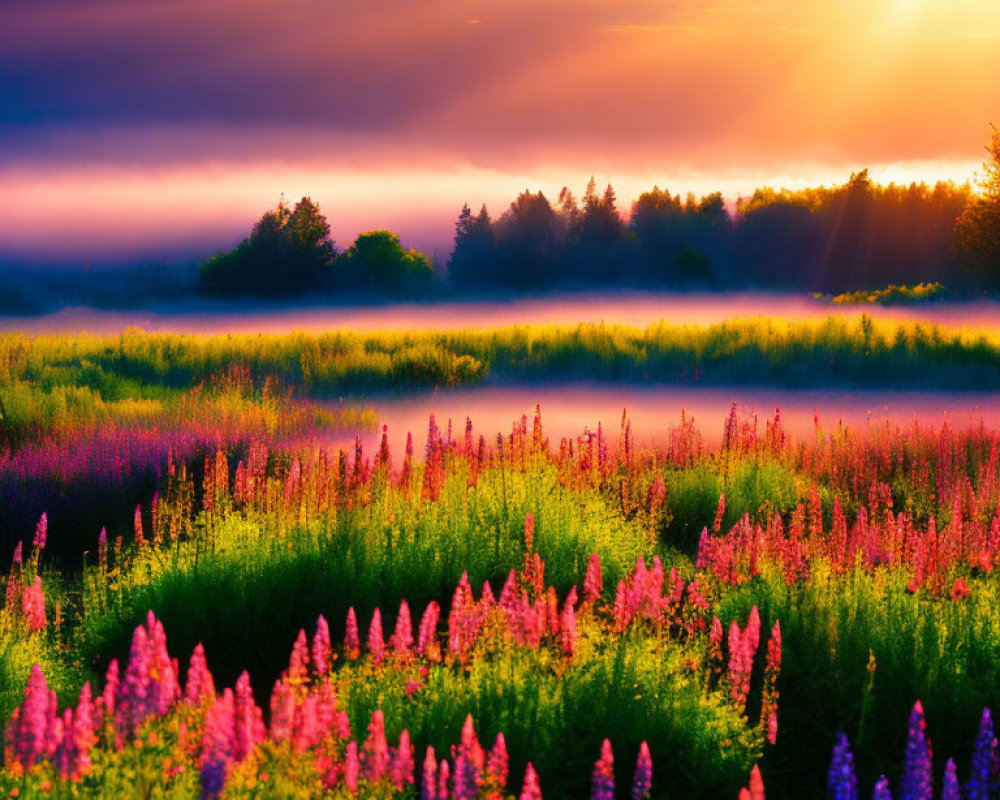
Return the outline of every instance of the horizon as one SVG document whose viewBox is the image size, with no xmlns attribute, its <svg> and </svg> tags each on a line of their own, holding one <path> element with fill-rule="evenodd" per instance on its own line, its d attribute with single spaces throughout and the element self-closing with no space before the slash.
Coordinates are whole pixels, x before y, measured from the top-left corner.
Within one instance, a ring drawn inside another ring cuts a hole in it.
<svg viewBox="0 0 1000 800">
<path fill-rule="evenodd" d="M 553 198 L 563 184 L 579 195 L 591 175 L 615 186 L 623 215 L 635 197 L 655 184 L 679 194 L 721 191 L 730 200 L 764 185 L 789 188 L 844 183 L 852 172 L 868 167 L 875 182 L 972 181 L 1000 98 L 1000 82 L 973 78 L 1000 74 L 1000 9 L 976 0 L 960 0 L 944 9 L 922 0 L 846 1 L 830 6 L 804 6 L 786 0 L 713 3 L 590 0 L 568 11 L 564 0 L 504 3 L 484 0 L 456 9 L 443 1 L 418 10 L 396 0 L 368 9 L 318 1 L 249 0 L 237 18 L 221 0 L 182 0 L 138 6 L 118 0 L 85 3 L 13 1 L 0 37 L 0 101 L 7 112 L 0 132 L 0 210 L 0 260 L 68 264 L 199 259 L 235 244 L 259 215 L 280 199 L 309 195 L 319 202 L 341 247 L 361 231 L 387 227 L 440 262 L 447 259 L 455 219 L 464 202 L 497 215 L 525 187 Z"/>
</svg>

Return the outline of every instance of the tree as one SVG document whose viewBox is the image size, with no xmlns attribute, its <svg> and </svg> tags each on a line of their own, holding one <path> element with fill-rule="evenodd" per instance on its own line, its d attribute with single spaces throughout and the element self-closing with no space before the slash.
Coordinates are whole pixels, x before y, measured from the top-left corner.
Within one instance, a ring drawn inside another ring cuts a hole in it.
<svg viewBox="0 0 1000 800">
<path fill-rule="evenodd" d="M 448 268 L 449 278 L 454 286 L 459 287 L 481 286 L 489 283 L 493 280 L 496 263 L 496 243 L 492 220 L 484 204 L 478 215 L 473 215 L 467 203 L 463 208 L 455 224 L 455 232 L 454 245 Z"/>
<path fill-rule="evenodd" d="M 249 236 L 228 253 L 221 253 L 207 260 L 201 267 L 201 280 L 204 288 L 213 293 L 234 296 L 256 295 L 273 297 L 291 295 L 319 289 L 330 284 L 336 252 L 335 245 L 329 236 L 330 228 L 318 205 L 308 197 L 303 197 L 291 212 L 282 200 L 275 209 L 264 213 L 254 225 Z"/>
<path fill-rule="evenodd" d="M 373 230 L 359 235 L 352 246 L 343 256 L 345 268 L 357 276 L 361 286 L 381 293 L 394 294 L 405 294 L 426 290 L 434 273 L 433 266 L 425 255 L 414 249 L 404 249 L 397 234 L 387 230 Z"/>
<path fill-rule="evenodd" d="M 980 193 L 972 198 L 959 218 L 954 229 L 953 253 L 971 277 L 979 281 L 983 286 L 996 289 L 1000 287 L 1000 129 L 992 125 L 991 141 L 986 148 L 988 157 L 984 164 L 984 171 L 978 182 Z"/>
</svg>

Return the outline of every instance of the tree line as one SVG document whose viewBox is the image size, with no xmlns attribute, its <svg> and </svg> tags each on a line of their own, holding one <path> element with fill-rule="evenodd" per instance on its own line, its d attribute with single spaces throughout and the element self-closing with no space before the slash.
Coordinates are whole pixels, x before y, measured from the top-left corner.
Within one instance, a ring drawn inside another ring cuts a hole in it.
<svg viewBox="0 0 1000 800">
<path fill-rule="evenodd" d="M 793 191 L 763 188 L 727 207 L 720 192 L 683 198 L 655 186 L 635 200 L 627 219 L 621 215 L 612 185 L 600 192 L 592 178 L 580 200 L 564 187 L 553 203 L 541 192 L 524 191 L 496 218 L 483 206 L 475 213 L 466 204 L 457 218 L 452 252 L 447 265 L 435 266 L 424 254 L 403 248 L 397 235 L 385 230 L 362 233 L 344 253 L 338 253 L 319 206 L 306 196 L 291 210 L 284 203 L 263 215 L 236 249 L 209 259 L 202 267 L 202 288 L 217 294 L 283 296 L 321 289 L 408 295 L 440 292 L 520 291 L 596 287 L 733 289 L 748 288 L 846 292 L 936 281 L 956 290 L 1000 290 L 1000 132 L 994 129 L 978 192 L 966 184 L 877 185 L 863 169 L 841 186 Z"/>
</svg>

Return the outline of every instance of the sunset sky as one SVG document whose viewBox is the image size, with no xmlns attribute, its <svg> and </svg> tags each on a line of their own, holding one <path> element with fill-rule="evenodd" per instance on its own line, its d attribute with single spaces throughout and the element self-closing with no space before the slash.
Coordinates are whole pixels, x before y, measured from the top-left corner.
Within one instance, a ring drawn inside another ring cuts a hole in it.
<svg viewBox="0 0 1000 800">
<path fill-rule="evenodd" d="M 731 197 L 765 183 L 790 186 L 839 182 L 866 165 L 877 180 L 969 179 L 982 161 L 990 122 L 1000 123 L 1000 4 L 993 0 L 710 0 L 227 0 L 5 0 L 0 38 L 0 260 L 103 261 L 141 257 L 189 258 L 231 246 L 283 191 L 291 200 L 308 193 L 321 203 L 342 246 L 362 230 L 390 226 L 410 243 L 447 258 L 453 221 L 463 202 L 499 213 L 518 191 L 531 187 L 555 195 L 564 183 L 580 195 L 590 175 L 615 185 L 624 211 L 639 192 L 656 184 L 679 192 L 721 190 Z"/>
</svg>

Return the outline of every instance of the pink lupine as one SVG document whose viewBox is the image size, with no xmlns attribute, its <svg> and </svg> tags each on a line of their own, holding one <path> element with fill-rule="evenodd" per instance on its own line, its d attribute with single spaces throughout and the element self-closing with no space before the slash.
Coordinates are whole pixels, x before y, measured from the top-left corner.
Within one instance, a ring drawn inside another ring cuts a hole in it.
<svg viewBox="0 0 1000 800">
<path fill-rule="evenodd" d="M 450 800 L 451 795 L 449 787 L 450 775 L 450 768 L 447 760 L 441 760 L 438 770 L 438 784 L 437 793 L 440 800 Z"/>
<path fill-rule="evenodd" d="M 481 781 L 481 775 L 485 761 L 485 755 L 479 743 L 475 733 L 472 717 L 468 715 L 463 725 L 461 740 L 455 760 L 454 789 L 454 800 L 474 800 L 478 794 Z"/>
<path fill-rule="evenodd" d="M 433 746 L 428 746 L 423 764 L 421 791 L 421 800 L 438 800 L 439 797 L 437 789 L 437 764 L 435 752 Z"/>
<path fill-rule="evenodd" d="M 293 749 L 298 753 L 304 753 L 314 745 L 318 738 L 320 731 L 320 723 L 318 717 L 316 695 L 311 694 L 304 697 L 296 706 L 292 730 L 292 737 Z"/>
<path fill-rule="evenodd" d="M 137 504 L 134 515 L 134 539 L 136 544 L 141 547 L 145 542 L 143 530 L 141 511 L 141 506 Z"/>
<path fill-rule="evenodd" d="M 629 597 L 629 593 L 624 580 L 619 580 L 617 587 L 613 610 L 614 618 L 614 631 L 618 633 L 624 631 L 631 621 L 633 616 L 633 610 Z"/>
<path fill-rule="evenodd" d="M 331 639 L 328 624 L 323 615 L 320 615 L 317 620 L 316 628 L 311 647 L 312 663 L 317 675 L 326 675 L 331 669 Z"/>
<path fill-rule="evenodd" d="M 548 632 L 551 636 L 558 636 L 560 627 L 560 616 L 557 595 L 553 586 L 549 586 L 545 595 L 545 614 Z"/>
<path fill-rule="evenodd" d="M 38 664 L 34 663 L 24 693 L 24 700 L 21 706 L 16 709 L 7 726 L 7 741 L 11 744 L 14 759 L 25 768 L 29 768 L 43 756 L 46 747 L 49 727 L 51 696 L 42 669 Z"/>
<path fill-rule="evenodd" d="M 519 800 L 542 800 L 542 794 L 540 788 L 537 774 L 530 761 L 528 763 L 526 769 L 522 790 Z"/>
<path fill-rule="evenodd" d="M 47 514 L 43 512 L 37 524 L 33 540 L 33 546 L 36 552 L 40 551 L 45 548 L 47 540 Z"/>
<path fill-rule="evenodd" d="M 437 660 L 440 655 L 437 643 L 437 628 L 440 612 L 440 607 L 436 601 L 431 601 L 426 608 L 421 620 L 419 634 L 417 652 L 432 660 Z"/>
<path fill-rule="evenodd" d="M 291 652 L 288 670 L 288 677 L 290 682 L 294 685 L 300 685 L 305 683 L 308 678 L 309 660 L 309 651 L 307 637 L 304 629 L 300 629 L 295 641 Z"/>
<path fill-rule="evenodd" d="M 384 730 L 384 717 L 381 710 L 375 710 L 372 714 L 368 729 L 368 736 L 363 745 L 361 759 L 365 778 L 370 783 L 376 783 L 387 775 L 389 768 L 389 752 Z"/>
<path fill-rule="evenodd" d="M 396 623 L 395 630 L 391 640 L 392 647 L 395 654 L 402 659 L 407 659 L 410 655 L 410 649 L 413 643 L 411 615 L 409 607 L 405 599 L 401 601 Z"/>
<path fill-rule="evenodd" d="M 401 791 L 405 785 L 412 785 L 414 781 L 414 768 L 413 747 L 407 730 L 403 730 L 400 735 L 399 743 L 393 757 L 390 772 L 390 778 L 395 787 Z"/>
<path fill-rule="evenodd" d="M 270 703 L 271 714 L 270 721 L 270 737 L 279 742 L 289 740 L 292 734 L 296 704 L 295 696 L 291 686 L 285 680 L 278 680 L 271 694 Z"/>
<path fill-rule="evenodd" d="M 613 755 L 609 739 L 603 739 L 600 758 L 595 763 L 592 778 L 592 783 L 590 796 L 591 800 L 614 800 L 614 786 Z"/>
<path fill-rule="evenodd" d="M 375 664 L 381 663 L 385 656 L 385 648 L 380 609 L 377 607 L 374 611 L 368 634 L 367 645 Z"/>
<path fill-rule="evenodd" d="M 106 528 L 102 527 L 98 540 L 99 556 L 99 564 L 102 569 L 106 569 L 108 564 L 107 559 L 107 533 Z"/>
<path fill-rule="evenodd" d="M 319 702 L 317 708 L 317 714 L 324 731 L 324 736 L 333 735 L 340 739 L 349 739 L 351 734 L 349 720 L 346 712 L 340 708 L 333 684 L 329 676 L 324 676 L 319 691 Z"/>
<path fill-rule="evenodd" d="M 89 765 L 89 751 L 97 742 L 96 729 L 95 710 L 90 682 L 86 682 L 81 690 L 76 710 L 74 714 L 74 720 L 73 733 L 75 745 L 81 755 L 81 767 L 84 772 Z"/>
<path fill-rule="evenodd" d="M 115 716 L 116 706 L 115 700 L 119 689 L 120 678 L 119 677 L 119 663 L 117 659 L 112 659 L 106 672 L 104 689 L 101 697 L 103 708 L 103 712 L 110 717 Z"/>
<path fill-rule="evenodd" d="M 502 588 L 500 597 L 498 602 L 499 606 L 505 610 L 509 610 L 513 608 L 518 604 L 517 583 L 515 572 L 511 570 L 508 575 Z"/>
<path fill-rule="evenodd" d="M 224 788 L 233 754 L 234 729 L 233 728 L 234 702 L 232 690 L 226 688 L 221 699 L 216 701 L 207 711 L 202 738 L 201 774 L 202 798 L 218 798 Z"/>
<path fill-rule="evenodd" d="M 357 743 L 353 740 L 348 743 L 344 763 L 344 782 L 350 794 L 355 795 L 358 790 L 358 784 L 360 773 L 360 767 Z"/>
<path fill-rule="evenodd" d="M 191 705 L 198 705 L 215 700 L 215 688 L 213 678 L 208 668 L 203 646 L 199 642 L 195 647 L 190 660 L 187 676 L 187 681 L 184 692 L 184 701 Z"/>
<path fill-rule="evenodd" d="M 643 741 L 640 745 L 631 791 L 631 800 L 645 800 L 650 797 L 652 782 L 652 763 L 647 742 Z"/>
<path fill-rule="evenodd" d="M 16 546 L 13 554 L 12 565 L 19 567 L 23 564 L 23 542 L 19 541 Z"/>
<path fill-rule="evenodd" d="M 750 779 L 748 784 L 750 800 L 765 800 L 764 786 L 760 772 L 759 767 L 755 764 L 751 771 Z"/>
<path fill-rule="evenodd" d="M 509 758 L 503 734 L 498 732 L 495 743 L 486 759 L 486 778 L 497 788 L 501 790 L 507 785 L 509 766 Z"/>
<path fill-rule="evenodd" d="M 577 637 L 576 616 L 573 607 L 568 600 L 564 605 L 561 615 L 559 636 L 560 646 L 567 659 L 572 659 L 575 649 Z"/>
<path fill-rule="evenodd" d="M 360 644 L 358 626 L 354 608 L 350 607 L 347 613 L 345 635 L 345 650 L 347 658 L 352 660 L 358 658 L 360 654 Z"/>
<path fill-rule="evenodd" d="M 720 494 L 717 510 L 713 523 L 713 531 L 717 536 L 720 532 L 725 512 L 725 498 L 724 494 Z"/>
<path fill-rule="evenodd" d="M 45 596 L 40 576 L 36 575 L 32 584 L 24 588 L 21 598 L 22 604 L 22 610 L 30 630 L 36 632 L 42 630 L 46 626 Z"/>
<path fill-rule="evenodd" d="M 263 720 L 262 711 L 255 702 L 248 673 L 244 670 L 239 677 L 236 684 L 234 702 L 234 727 L 233 756 L 238 761 L 243 761 L 254 749 L 258 744 L 266 739 L 267 733 Z"/>
<path fill-rule="evenodd" d="M 483 585 L 479 604 L 484 612 L 489 610 L 496 603 L 490 582 L 486 580 Z"/>
</svg>

